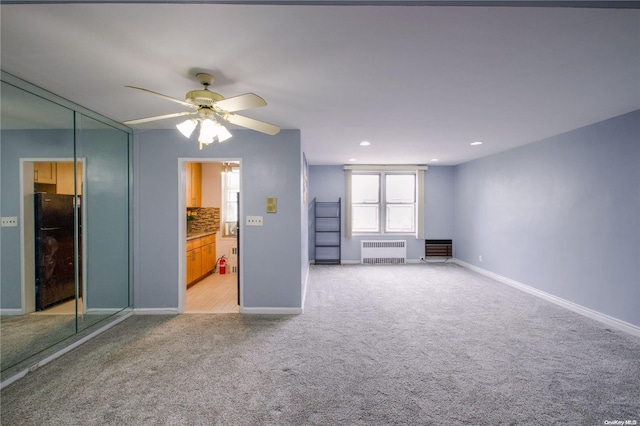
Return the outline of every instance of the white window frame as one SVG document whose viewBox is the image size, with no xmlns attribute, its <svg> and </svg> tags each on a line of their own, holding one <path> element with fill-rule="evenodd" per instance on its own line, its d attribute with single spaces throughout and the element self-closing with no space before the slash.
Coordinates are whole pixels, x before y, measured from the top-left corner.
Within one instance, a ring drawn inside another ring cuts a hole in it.
<svg viewBox="0 0 640 426">
<path fill-rule="evenodd" d="M 346 237 L 350 238 L 354 235 L 415 235 L 415 237 L 420 239 L 424 238 L 424 172 L 428 167 L 424 165 L 396 166 L 361 166 L 349 165 L 344 167 L 346 174 L 346 210 L 345 225 Z M 395 174 L 410 174 L 415 176 L 415 193 L 414 203 L 410 204 L 414 206 L 414 230 L 410 232 L 402 231 L 387 231 L 386 215 L 387 205 L 399 205 L 396 203 L 387 203 L 385 190 L 386 176 Z M 378 208 L 378 232 L 370 231 L 358 232 L 353 230 L 353 209 L 354 205 L 352 201 L 352 179 L 354 174 L 376 174 L 380 176 Z"/>
<path fill-rule="evenodd" d="M 222 234 L 223 237 L 231 237 L 235 238 L 237 230 L 239 218 L 228 218 L 228 204 L 233 203 L 237 203 L 237 201 L 229 201 L 229 191 L 240 192 L 239 172 L 240 168 L 236 165 L 224 166 L 229 167 L 229 171 L 225 170 L 221 180 L 222 188 L 222 210 L 221 214 Z M 228 173 L 238 173 L 238 189 L 228 189 Z"/>
<path fill-rule="evenodd" d="M 383 183 L 384 175 L 380 172 L 358 172 L 353 175 L 356 176 L 373 176 L 377 177 L 378 185 L 378 192 L 376 201 L 371 200 L 359 202 L 352 201 L 351 207 L 352 215 L 352 219 L 355 215 L 354 210 L 357 208 L 375 208 L 376 214 L 376 222 L 375 227 L 366 229 L 362 228 L 358 229 L 354 229 L 353 233 L 360 234 L 376 234 L 384 232 L 384 227 L 381 225 L 384 223 L 383 212 L 385 205 L 382 195 L 383 193 Z M 352 228 L 353 226 L 353 220 L 352 222 Z"/>
<path fill-rule="evenodd" d="M 384 224 L 384 233 L 391 234 L 415 234 L 417 226 L 417 183 L 417 172 L 381 172 L 382 189 L 380 187 L 380 192 L 385 195 L 381 198 L 384 204 L 382 212 L 383 216 L 381 219 Z M 400 176 L 400 175 L 413 177 L 413 190 L 414 188 L 413 199 L 411 202 L 389 201 L 387 198 L 387 178 L 390 176 Z M 390 207 L 399 207 L 402 206 L 408 206 L 412 207 L 413 221 L 411 229 L 405 230 L 394 230 L 390 229 L 389 216 Z"/>
</svg>

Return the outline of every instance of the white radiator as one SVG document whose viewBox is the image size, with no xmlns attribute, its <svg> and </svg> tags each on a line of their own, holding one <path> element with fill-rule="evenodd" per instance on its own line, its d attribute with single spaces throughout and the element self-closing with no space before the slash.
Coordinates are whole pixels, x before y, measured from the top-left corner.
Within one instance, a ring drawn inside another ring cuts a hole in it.
<svg viewBox="0 0 640 426">
<path fill-rule="evenodd" d="M 361 240 L 361 264 L 402 264 L 406 263 L 406 240 Z"/>
</svg>

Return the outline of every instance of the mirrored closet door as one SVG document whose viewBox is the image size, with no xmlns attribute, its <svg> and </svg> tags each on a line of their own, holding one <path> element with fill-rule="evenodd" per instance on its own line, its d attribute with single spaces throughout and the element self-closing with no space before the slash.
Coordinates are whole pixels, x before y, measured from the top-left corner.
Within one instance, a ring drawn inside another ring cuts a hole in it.
<svg viewBox="0 0 640 426">
<path fill-rule="evenodd" d="M 2 381 L 31 367 L 45 358 L 114 319 L 130 306 L 130 134 L 127 129 L 7 74 L 2 72 L 1 101 L 1 206 L 3 222 L 1 237 L 0 301 L 1 325 L 0 336 Z"/>
</svg>

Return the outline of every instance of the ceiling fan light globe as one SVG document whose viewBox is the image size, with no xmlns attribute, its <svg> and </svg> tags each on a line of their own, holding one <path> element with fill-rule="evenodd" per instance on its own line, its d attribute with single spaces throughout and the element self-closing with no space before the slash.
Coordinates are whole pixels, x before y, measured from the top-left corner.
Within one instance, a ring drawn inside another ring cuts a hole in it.
<svg viewBox="0 0 640 426">
<path fill-rule="evenodd" d="M 209 137 L 203 137 L 201 134 L 198 139 L 198 141 L 199 143 L 207 145 L 213 143 L 214 139 Z"/>
<path fill-rule="evenodd" d="M 212 143 L 214 139 L 217 135 L 217 129 L 216 122 L 210 119 L 204 119 L 201 123 L 200 129 L 199 142 L 206 144 Z"/>
<path fill-rule="evenodd" d="M 199 136 L 198 141 L 199 143 L 207 145 L 213 143 L 214 141 L 214 137 L 205 135 L 203 137 L 202 132 Z"/>
<path fill-rule="evenodd" d="M 232 135 L 225 126 L 220 125 L 218 128 L 218 134 L 217 134 L 219 143 L 220 142 L 222 142 L 232 137 Z"/>
<path fill-rule="evenodd" d="M 188 119 L 176 125 L 177 129 L 187 138 L 189 138 L 196 127 L 197 125 L 197 121 L 193 119 Z"/>
</svg>

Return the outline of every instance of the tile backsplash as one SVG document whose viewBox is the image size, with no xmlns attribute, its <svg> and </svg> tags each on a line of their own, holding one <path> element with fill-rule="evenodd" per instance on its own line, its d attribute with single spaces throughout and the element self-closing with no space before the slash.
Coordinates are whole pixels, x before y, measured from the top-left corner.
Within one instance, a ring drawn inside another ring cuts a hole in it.
<svg viewBox="0 0 640 426">
<path fill-rule="evenodd" d="M 187 225 L 188 235 L 212 232 L 219 232 L 220 228 L 220 208 L 216 207 L 201 207 L 197 208 L 187 208 L 187 217 L 191 216 L 194 220 L 187 220 Z"/>
</svg>

